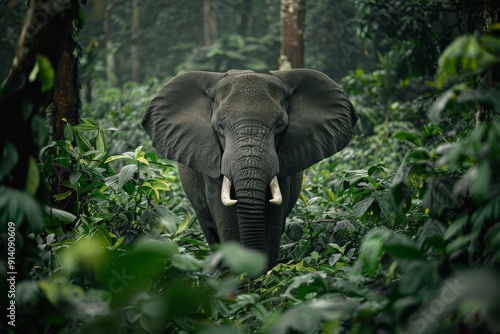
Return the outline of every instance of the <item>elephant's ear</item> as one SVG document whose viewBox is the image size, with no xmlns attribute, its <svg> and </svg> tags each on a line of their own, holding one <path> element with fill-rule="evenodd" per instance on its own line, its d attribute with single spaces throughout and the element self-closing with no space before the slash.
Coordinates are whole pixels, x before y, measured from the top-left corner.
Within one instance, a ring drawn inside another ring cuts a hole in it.
<svg viewBox="0 0 500 334">
<path fill-rule="evenodd" d="M 156 95 L 149 104 L 142 119 L 142 125 L 152 140 L 153 146 L 162 157 L 181 163 L 211 177 L 220 177 L 221 147 L 211 126 L 212 108 L 212 99 L 207 93 L 220 78 L 225 77 L 225 73 L 193 71 L 179 75 L 171 79 Z"/>
<path fill-rule="evenodd" d="M 358 117 L 350 100 L 338 85 L 326 75 L 317 71 L 306 69 L 294 69 L 282 71 L 272 71 L 271 73 L 277 77 L 284 83 L 291 88 L 292 93 L 288 98 L 289 105 L 288 110 L 289 122 L 288 127 L 280 141 L 278 149 L 278 155 L 280 166 L 280 175 L 290 175 L 304 169 L 321 160 L 330 156 L 343 149 L 351 139 L 354 127 Z"/>
</svg>

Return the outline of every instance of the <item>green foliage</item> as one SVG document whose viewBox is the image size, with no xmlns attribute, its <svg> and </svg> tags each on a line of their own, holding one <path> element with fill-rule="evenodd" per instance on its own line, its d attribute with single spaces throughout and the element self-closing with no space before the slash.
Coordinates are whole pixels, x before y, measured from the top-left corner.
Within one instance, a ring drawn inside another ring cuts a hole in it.
<svg viewBox="0 0 500 334">
<path fill-rule="evenodd" d="M 356 1 L 361 17 L 378 14 L 398 19 L 387 23 L 403 29 L 386 29 L 394 41 L 401 30 L 412 38 L 398 46 L 391 45 L 379 58 L 381 70 L 354 70 L 342 81 L 363 118 L 357 134 L 346 149 L 306 170 L 300 199 L 286 223 L 279 264 L 261 277 L 253 278 L 263 267 L 263 256 L 229 243 L 210 253 L 172 167 L 154 154 L 138 123 L 158 81 L 143 85 L 127 84 L 120 91 L 98 82 L 94 104 L 85 107 L 86 116 L 95 114 L 97 121 L 86 118 L 78 125 L 65 127 L 65 140 L 51 143 L 41 151 L 40 177 L 30 172 L 30 182 L 51 186 L 59 166 L 68 171 L 55 202 L 68 202 L 73 213 L 47 206 L 42 214 L 30 194 L 0 188 L 0 206 L 17 214 L 20 221 L 30 221 L 39 252 L 36 263 L 30 267 L 32 279 L 16 282 L 17 328 L 21 332 L 204 333 L 421 333 L 478 333 L 499 331 L 500 197 L 500 124 L 497 117 L 473 129 L 472 120 L 477 107 L 485 104 L 499 110 L 498 87 L 480 86 L 470 72 L 461 77 L 462 69 L 481 76 L 497 64 L 499 40 L 468 35 L 458 38 L 441 56 L 435 82 L 423 84 L 423 77 L 411 67 L 404 75 L 397 71 L 403 62 L 414 62 L 417 35 L 425 36 L 436 27 L 420 26 L 417 14 L 430 18 L 436 6 L 426 1 L 392 2 Z M 246 48 L 234 54 L 226 47 L 192 60 L 193 64 L 237 61 L 244 53 L 246 62 L 252 60 L 252 39 L 233 34 L 225 41 Z M 7 176 L 18 156 L 16 149 L 6 144 L 0 166 L 0 177 Z M 363 33 L 380 33 L 380 20 L 359 26 Z M 433 90 L 446 87 L 444 92 Z"/>
<path fill-rule="evenodd" d="M 68 174 L 68 179 L 63 182 L 64 191 L 60 191 L 54 198 L 55 204 L 70 198 L 76 201 L 72 212 L 76 212 L 75 220 L 71 220 L 60 210 L 49 209 L 49 214 L 46 218 L 46 231 L 61 236 L 64 232 L 63 226 L 75 224 L 77 234 L 90 234 L 98 232 L 105 226 L 109 229 L 110 236 L 118 235 L 123 236 L 127 233 L 140 233 L 149 232 L 159 234 L 162 226 L 158 218 L 158 212 L 169 210 L 163 205 L 166 200 L 165 194 L 170 190 L 169 183 L 162 173 L 169 165 L 158 160 L 155 155 L 142 153 L 142 147 L 138 147 L 134 152 L 127 152 L 122 155 L 108 157 L 104 131 L 93 120 L 83 119 L 81 124 L 73 126 L 67 125 L 65 129 L 66 140 L 53 142 L 41 151 L 42 170 L 49 187 L 58 169 L 53 166 L 61 166 Z M 126 160 L 126 164 L 117 172 L 111 167 L 111 163 L 118 160 Z M 78 143 L 73 147 L 72 142 Z"/>
<path fill-rule="evenodd" d="M 411 0 L 402 2 L 398 1 L 356 0 L 355 4 L 358 23 L 357 34 L 361 39 L 369 40 L 377 44 L 377 51 L 387 55 L 395 60 L 395 69 L 399 77 L 412 76 L 418 76 L 424 74 L 433 74 L 435 69 L 434 63 L 439 54 L 441 46 L 446 45 L 449 41 L 449 31 L 455 29 L 454 22 L 450 20 L 450 15 L 453 15 L 453 6 L 446 0 L 432 1 Z M 442 22 L 442 25 L 433 24 L 433 22 Z"/>
<path fill-rule="evenodd" d="M 345 0 L 338 1 L 306 1 L 305 29 L 304 36 L 305 62 L 305 67 L 317 69 L 328 75 L 336 81 L 340 82 L 343 77 L 351 70 L 358 68 L 363 68 L 370 71 L 375 69 L 373 66 L 376 54 L 367 52 L 369 44 L 356 37 L 356 13 L 353 1 Z"/>
<path fill-rule="evenodd" d="M 236 34 L 227 35 L 221 38 L 213 45 L 201 47 L 191 53 L 183 63 L 179 64 L 176 68 L 176 72 L 180 72 L 196 70 L 206 70 L 211 71 L 224 72 L 230 69 L 245 69 L 263 72 L 276 69 L 277 59 L 279 55 L 274 51 L 279 44 L 278 35 L 273 32 L 259 38 L 253 37 L 246 37 Z"/>
<path fill-rule="evenodd" d="M 112 130 L 109 142 L 108 150 L 111 155 L 120 154 L 126 151 L 134 151 L 136 142 L 144 147 L 146 152 L 151 152 L 152 148 L 150 140 L 140 124 L 144 111 L 161 84 L 157 79 L 151 79 L 144 85 L 132 82 L 125 83 L 120 89 L 111 87 L 103 80 L 96 80 L 94 83 L 93 95 L 94 101 L 83 106 L 82 114 L 84 117 L 93 119 L 105 129 Z"/>
<path fill-rule="evenodd" d="M 481 36 L 467 35 L 459 37 L 450 44 L 440 57 L 438 63 L 439 65 L 437 75 L 437 88 L 442 89 L 447 78 L 457 75 L 462 71 L 468 71 L 474 73 L 481 73 L 490 69 L 500 62 L 499 54 L 500 56 L 500 43 L 496 37 L 485 35 Z"/>
</svg>

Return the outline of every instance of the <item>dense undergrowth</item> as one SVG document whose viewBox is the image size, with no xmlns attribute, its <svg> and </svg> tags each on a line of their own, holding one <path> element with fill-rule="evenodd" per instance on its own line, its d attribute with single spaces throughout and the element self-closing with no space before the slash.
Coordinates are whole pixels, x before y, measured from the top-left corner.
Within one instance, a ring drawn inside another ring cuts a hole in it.
<svg viewBox="0 0 500 334">
<path fill-rule="evenodd" d="M 40 152 L 42 182 L 52 188 L 58 172 L 65 171 L 66 178 L 53 202 L 66 209 L 47 208 L 43 216 L 44 232 L 29 235 L 36 243 L 39 254 L 31 254 L 30 279 L 17 283 L 17 332 L 34 333 L 243 333 L 482 333 L 499 331 L 500 297 L 499 275 L 500 247 L 500 122 L 495 118 L 475 128 L 473 114 L 480 101 L 499 109 L 498 90 L 483 91 L 454 76 L 463 53 L 478 61 L 461 64 L 465 70 L 487 71 L 495 62 L 481 62 L 485 55 L 499 51 L 497 46 L 481 40 L 481 53 L 470 54 L 462 39 L 457 41 L 440 60 L 439 80 L 456 81 L 436 99 L 424 98 L 413 104 L 386 100 L 387 115 L 375 114 L 369 107 L 381 91 L 361 89 L 368 81 L 383 90 L 384 71 L 373 73 L 353 72 L 343 81 L 362 117 L 361 126 L 349 146 L 338 154 L 307 169 L 299 201 L 287 221 L 278 266 L 254 280 L 246 278 L 262 268 L 263 257 L 235 244 L 222 245 L 215 253 L 210 253 L 189 203 L 184 196 L 174 166 L 156 156 L 139 125 L 142 114 L 158 83 L 129 84 L 119 90 L 97 85 L 93 104 L 85 106 L 84 114 L 91 115 L 75 126 L 66 125 L 65 140 L 53 142 Z M 428 120 L 411 121 L 421 108 L 430 111 Z M 2 196 L 2 205 L 8 206 L 9 199 Z M 410 89 L 409 81 L 399 88 Z M 454 124 L 454 117 L 461 119 L 461 124 Z M 242 293 L 232 294 L 238 285 Z M 222 262 L 227 270 L 217 270 Z"/>
</svg>

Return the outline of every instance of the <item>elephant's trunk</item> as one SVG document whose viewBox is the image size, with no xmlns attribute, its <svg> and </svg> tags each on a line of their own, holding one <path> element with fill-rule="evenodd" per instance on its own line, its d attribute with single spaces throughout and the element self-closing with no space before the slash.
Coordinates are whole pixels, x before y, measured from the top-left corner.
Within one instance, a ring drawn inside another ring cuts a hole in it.
<svg viewBox="0 0 500 334">
<path fill-rule="evenodd" d="M 237 200 L 237 211 L 240 239 L 242 245 L 260 251 L 265 252 L 266 248 L 265 239 L 266 241 L 265 216 L 265 205 L 266 193 L 268 184 L 266 175 L 255 170 L 250 173 L 244 170 L 240 173 L 235 173 L 234 183 L 235 193 Z M 241 176 L 238 174 L 246 174 Z"/>
<path fill-rule="evenodd" d="M 281 205 L 282 197 L 277 180 L 275 177 L 279 170 L 278 158 L 275 149 L 274 136 L 268 127 L 257 121 L 249 122 L 243 122 L 234 126 L 234 136 L 226 137 L 226 148 L 222 161 L 221 171 L 224 176 L 221 194 L 221 199 L 224 205 L 236 205 L 236 209 L 240 241 L 242 246 L 257 250 L 269 255 L 269 249 L 266 222 L 266 210 L 267 200 L 274 205 Z M 235 198 L 230 197 L 232 181 L 234 190 Z M 268 188 L 272 197 L 267 196 Z M 269 258 L 271 264 L 274 260 Z"/>
</svg>

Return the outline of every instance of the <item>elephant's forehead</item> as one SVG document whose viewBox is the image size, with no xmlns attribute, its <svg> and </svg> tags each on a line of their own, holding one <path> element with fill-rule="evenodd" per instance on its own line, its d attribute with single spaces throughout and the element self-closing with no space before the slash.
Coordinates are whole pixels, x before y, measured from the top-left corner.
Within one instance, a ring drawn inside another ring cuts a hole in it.
<svg viewBox="0 0 500 334">
<path fill-rule="evenodd" d="M 220 98 L 224 99 L 231 95 L 254 97 L 270 98 L 268 97 L 277 98 L 277 94 L 281 93 L 283 89 L 281 84 L 277 79 L 270 75 L 254 73 L 243 73 L 245 74 L 231 75 L 220 81 L 220 85 L 217 89 L 220 95 Z"/>
</svg>

